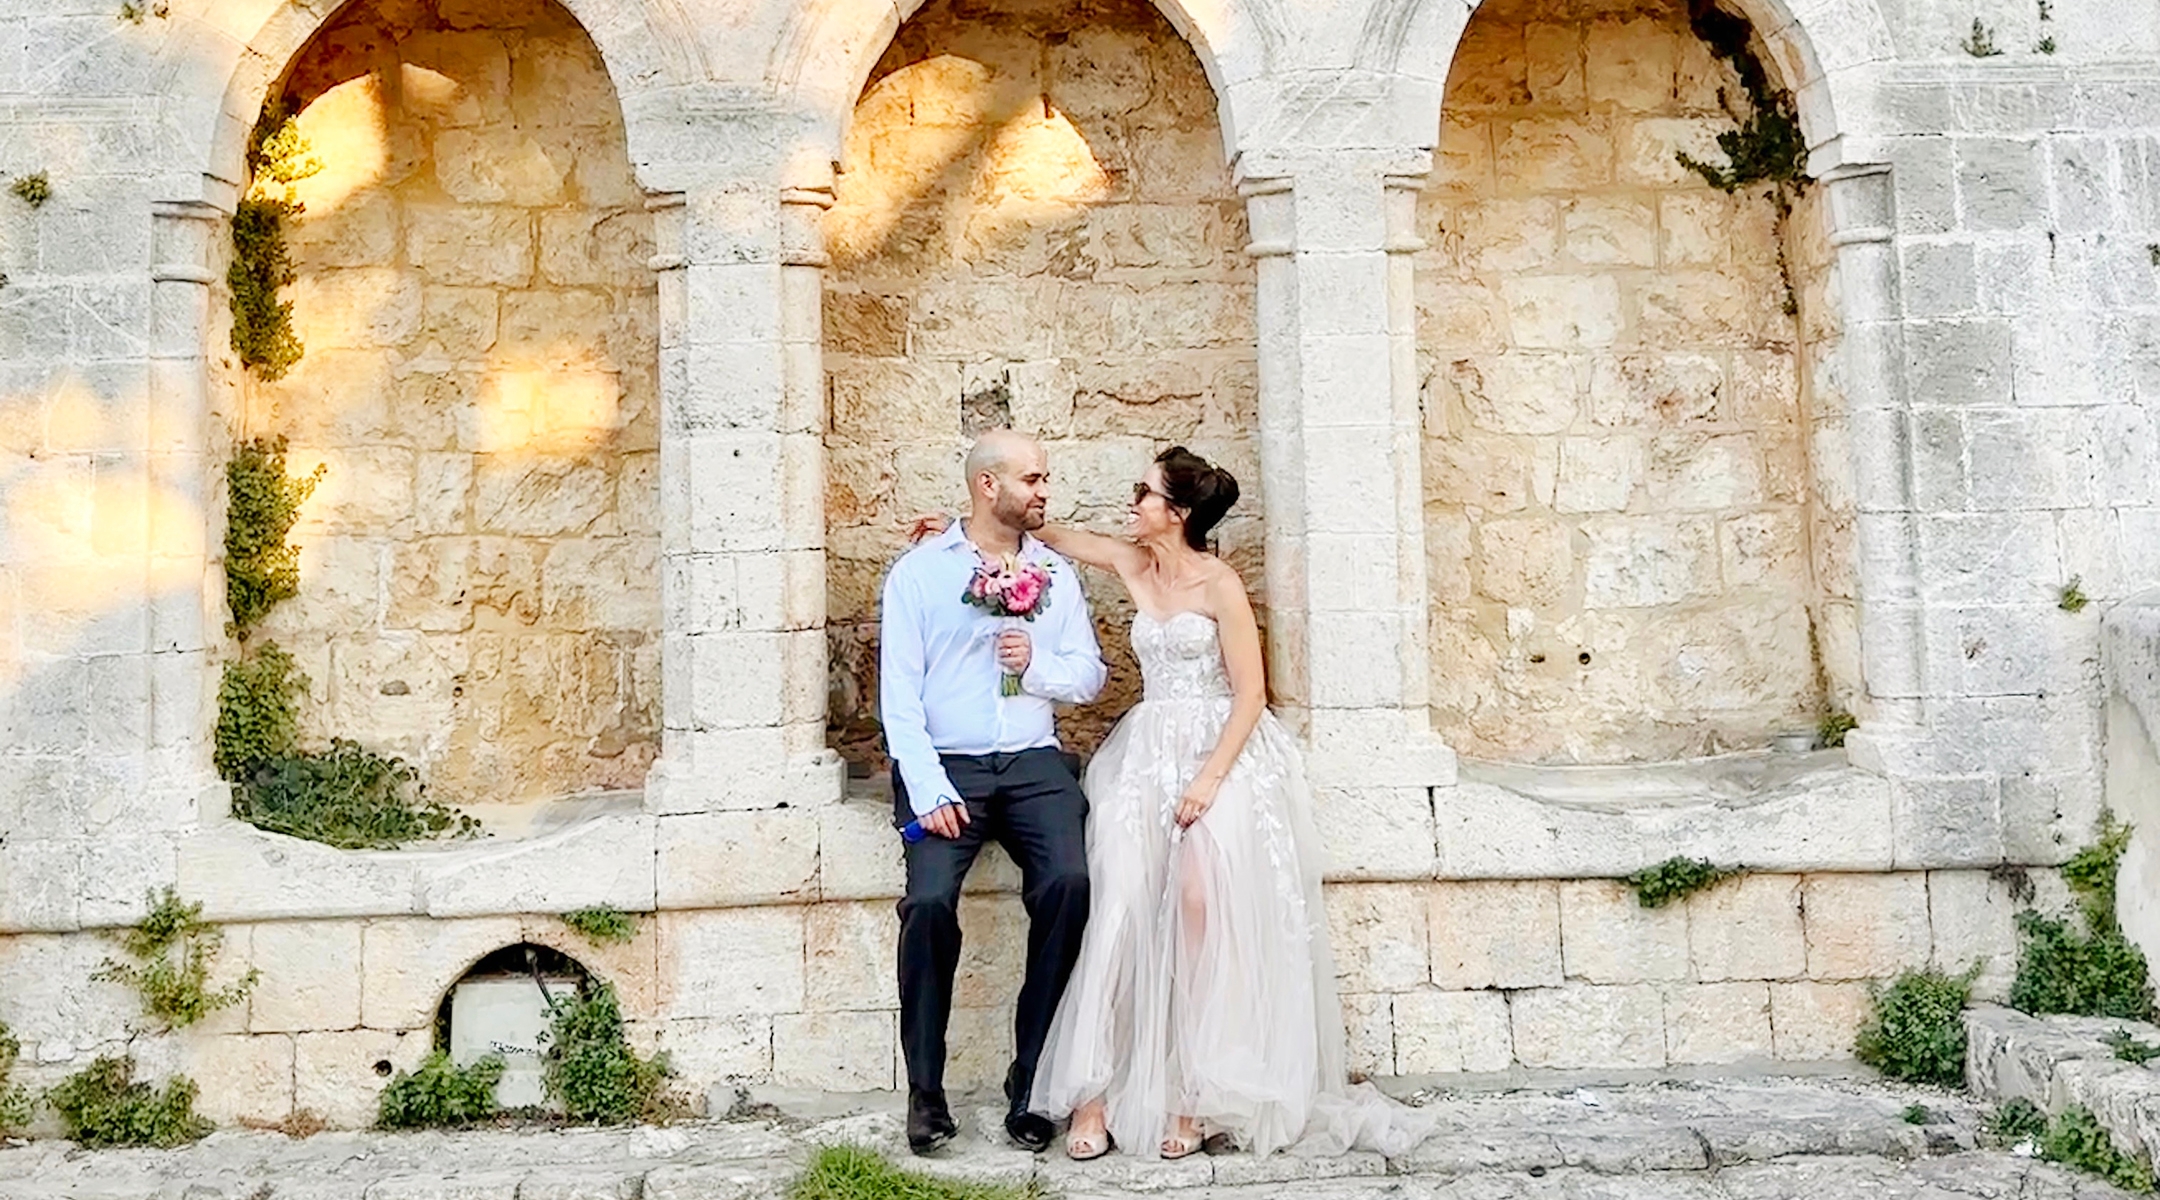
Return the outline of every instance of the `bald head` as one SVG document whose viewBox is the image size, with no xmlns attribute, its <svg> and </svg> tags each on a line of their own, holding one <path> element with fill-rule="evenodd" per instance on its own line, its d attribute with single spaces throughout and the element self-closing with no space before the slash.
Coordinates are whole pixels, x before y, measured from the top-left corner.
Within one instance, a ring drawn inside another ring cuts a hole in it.
<svg viewBox="0 0 2160 1200">
<path fill-rule="evenodd" d="M 1006 428 L 987 430 L 976 439 L 964 462 L 973 519 L 989 518 L 1017 533 L 1042 527 L 1049 493 L 1047 458 L 1041 446 L 1035 439 Z"/>
</svg>

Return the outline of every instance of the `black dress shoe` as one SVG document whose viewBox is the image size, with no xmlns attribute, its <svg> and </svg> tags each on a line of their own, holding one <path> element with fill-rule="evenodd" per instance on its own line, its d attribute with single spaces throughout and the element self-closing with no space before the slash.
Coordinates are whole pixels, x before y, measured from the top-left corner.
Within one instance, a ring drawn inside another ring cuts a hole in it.
<svg viewBox="0 0 2160 1200">
<path fill-rule="evenodd" d="M 1055 1125 L 1047 1118 L 1027 1110 L 1031 1080 L 1023 1077 L 1019 1066 L 1016 1062 L 1009 1071 L 1005 1084 L 1005 1093 L 1009 1102 L 1009 1110 L 1004 1122 L 1007 1133 L 1015 1143 L 1032 1152 L 1039 1152 L 1048 1148 L 1055 1136 Z"/>
<path fill-rule="evenodd" d="M 910 1150 L 917 1155 L 930 1154 L 941 1148 L 957 1134 L 957 1127 L 950 1113 L 943 1092 L 911 1089 L 909 1093 L 906 1133 Z"/>
</svg>

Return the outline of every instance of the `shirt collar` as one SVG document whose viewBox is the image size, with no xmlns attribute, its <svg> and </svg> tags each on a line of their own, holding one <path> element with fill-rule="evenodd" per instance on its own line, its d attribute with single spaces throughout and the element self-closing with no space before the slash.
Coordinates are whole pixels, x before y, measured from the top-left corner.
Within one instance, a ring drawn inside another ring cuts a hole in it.
<svg viewBox="0 0 2160 1200">
<path fill-rule="evenodd" d="M 972 554 L 977 552 L 975 546 L 967 538 L 964 530 L 963 519 L 955 519 L 933 544 L 944 550 L 963 550 Z M 1022 533 L 1019 544 L 1019 554 L 1024 557 L 1046 548 L 1033 534 Z"/>
</svg>

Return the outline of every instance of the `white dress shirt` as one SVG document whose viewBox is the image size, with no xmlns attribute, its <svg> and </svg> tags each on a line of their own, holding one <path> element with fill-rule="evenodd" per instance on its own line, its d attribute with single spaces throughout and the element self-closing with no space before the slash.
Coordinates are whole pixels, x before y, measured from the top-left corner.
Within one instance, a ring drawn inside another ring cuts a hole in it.
<svg viewBox="0 0 2160 1200">
<path fill-rule="evenodd" d="M 942 754 L 986 755 L 1057 746 L 1053 702 L 1085 703 L 1097 695 L 1108 678 L 1080 583 L 1072 566 L 1038 540 L 1023 535 L 1020 559 L 1050 568 L 1048 604 L 1031 622 L 992 616 L 962 599 L 982 558 L 955 520 L 944 533 L 910 550 L 890 570 L 882 593 L 880 651 L 880 717 L 889 753 L 898 765 L 913 811 L 920 816 L 961 799 L 938 758 Z M 1003 669 L 996 660 L 995 638 L 1007 626 L 1030 634 L 1031 662 L 1021 679 L 1021 695 L 1001 696 Z"/>
</svg>

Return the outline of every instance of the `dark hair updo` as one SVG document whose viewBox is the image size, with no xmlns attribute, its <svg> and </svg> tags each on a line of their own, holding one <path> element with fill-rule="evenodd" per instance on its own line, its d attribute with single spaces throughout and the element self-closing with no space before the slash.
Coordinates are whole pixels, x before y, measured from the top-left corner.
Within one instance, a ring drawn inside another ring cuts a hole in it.
<svg viewBox="0 0 2160 1200">
<path fill-rule="evenodd" d="M 1158 454 L 1155 461 L 1161 468 L 1167 498 L 1173 506 L 1185 511 L 1184 535 L 1189 547 L 1205 552 L 1209 532 L 1220 522 L 1239 497 L 1239 486 L 1233 475 L 1181 446 L 1174 446 Z"/>
</svg>

